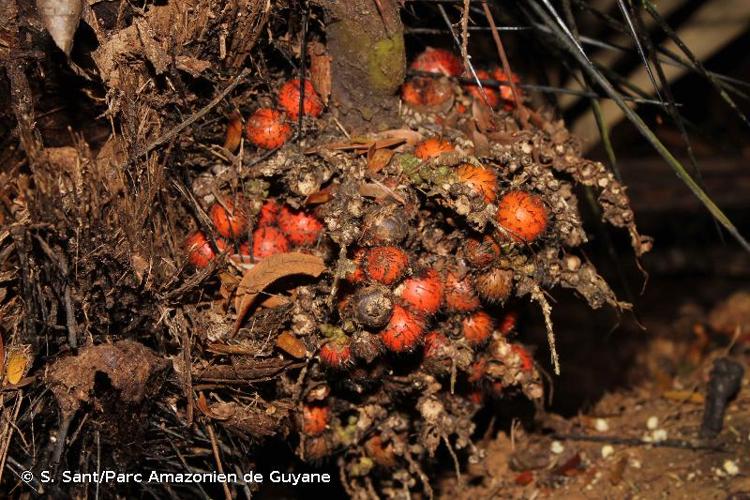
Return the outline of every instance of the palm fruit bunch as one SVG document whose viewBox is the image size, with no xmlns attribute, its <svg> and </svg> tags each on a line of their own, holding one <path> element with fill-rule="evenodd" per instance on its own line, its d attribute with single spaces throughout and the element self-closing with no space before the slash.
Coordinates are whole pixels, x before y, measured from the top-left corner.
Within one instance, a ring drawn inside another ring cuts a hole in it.
<svg viewBox="0 0 750 500">
<path fill-rule="evenodd" d="M 373 480 L 384 493 L 420 487 L 418 479 L 441 443 L 470 455 L 479 453 L 472 443 L 473 418 L 485 402 L 522 394 L 537 402 L 544 396 L 540 375 L 529 349 L 518 342 L 517 307 L 528 301 L 541 307 L 551 336 L 550 306 L 545 297 L 550 289 L 560 286 L 576 290 L 594 309 L 606 305 L 626 309 L 592 265 L 575 253 L 587 240 L 578 208 L 575 185 L 593 190 L 604 221 L 628 231 L 637 256 L 648 250 L 650 241 L 638 234 L 624 188 L 602 164 L 581 158 L 576 140 L 548 112 L 526 108 L 523 94 L 506 91 L 502 83 L 518 82 L 495 69 L 493 77 L 502 85 L 483 90 L 455 78 L 466 73 L 459 59 L 444 50 L 430 49 L 416 59 L 411 68 L 421 73 L 403 84 L 402 128 L 359 137 L 343 137 L 334 119 L 323 114 L 301 148 L 287 143 L 275 155 L 258 164 L 243 197 L 262 200 L 249 209 L 247 232 L 256 240 L 270 237 L 269 253 L 289 252 L 280 238 L 321 259 L 327 270 L 315 280 L 291 281 L 288 289 L 278 292 L 290 298 L 269 310 L 260 306 L 244 319 L 231 342 L 257 345 L 261 356 L 277 338 L 275 355 L 304 361 L 304 372 L 283 372 L 268 394 L 301 402 L 290 411 L 290 423 L 299 431 L 298 455 L 315 463 L 335 455 L 350 491 L 364 491 Z"/>
</svg>

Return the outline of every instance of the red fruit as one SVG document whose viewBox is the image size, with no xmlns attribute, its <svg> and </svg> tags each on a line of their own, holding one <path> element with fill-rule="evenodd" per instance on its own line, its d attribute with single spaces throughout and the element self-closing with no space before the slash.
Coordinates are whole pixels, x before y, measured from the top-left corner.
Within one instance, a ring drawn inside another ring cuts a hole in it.
<svg viewBox="0 0 750 500">
<path fill-rule="evenodd" d="M 518 242 L 529 243 L 535 240 L 546 230 L 548 219 L 547 210 L 541 197 L 522 191 L 510 191 L 499 201 L 496 217 L 498 223 L 508 234 L 514 240 Z"/>
<path fill-rule="evenodd" d="M 231 198 L 225 197 L 219 202 L 212 204 L 209 210 L 209 214 L 214 226 L 219 234 L 227 238 L 237 238 L 246 230 L 248 219 L 246 214 L 241 207 L 236 207 Z M 242 199 L 239 199 L 240 203 L 241 205 Z"/>
<path fill-rule="evenodd" d="M 317 218 L 304 212 L 292 210 L 288 207 L 282 207 L 278 217 L 278 224 L 280 228 L 288 237 L 291 242 L 297 245 L 309 245 L 315 243 L 323 230 L 323 225 Z"/>
<path fill-rule="evenodd" d="M 394 307 L 392 316 L 387 326 L 380 334 L 381 339 L 386 347 L 393 352 L 407 352 L 413 350 L 419 343 L 425 330 L 425 324 L 422 317 L 409 311 L 401 306 L 397 305 Z"/>
<path fill-rule="evenodd" d="M 521 366 L 521 371 L 529 373 L 533 371 L 533 360 L 530 354 L 522 345 L 518 344 L 512 344 L 511 347 L 514 352 L 519 358 Z"/>
<path fill-rule="evenodd" d="M 441 303 L 443 290 L 443 286 L 438 273 L 433 270 L 429 270 L 423 276 L 406 279 L 399 288 L 398 294 L 408 308 L 421 314 L 434 314 L 439 310 Z"/>
<path fill-rule="evenodd" d="M 249 140 L 255 145 L 260 148 L 269 149 L 275 149 L 280 147 L 291 137 L 292 133 L 291 127 L 285 120 L 285 116 L 282 112 L 269 108 L 260 108 L 248 119 L 246 130 L 246 134 Z"/>
<path fill-rule="evenodd" d="M 428 47 L 425 51 L 418 55 L 413 61 L 409 68 L 413 70 L 434 73 L 438 73 L 447 76 L 458 76 L 462 74 L 464 70 L 461 60 L 453 53 L 447 50 Z"/>
<path fill-rule="evenodd" d="M 481 268 L 490 264 L 496 260 L 500 255 L 500 248 L 490 236 L 484 236 L 482 240 L 475 238 L 469 238 L 464 245 L 463 250 L 464 257 L 468 263 L 475 267 Z"/>
<path fill-rule="evenodd" d="M 253 232 L 253 257 L 258 260 L 277 254 L 288 252 L 290 246 L 288 241 L 282 232 L 272 226 L 267 227 L 262 227 Z"/>
<path fill-rule="evenodd" d="M 321 362 L 327 367 L 335 369 L 343 369 L 349 366 L 352 362 L 352 356 L 349 338 L 344 336 L 332 339 L 320 348 L 319 355 Z"/>
<path fill-rule="evenodd" d="M 385 468 L 391 468 L 396 466 L 397 462 L 396 456 L 394 452 L 394 447 L 392 443 L 389 443 L 386 447 L 383 443 L 381 436 L 375 435 L 363 443 L 366 454 L 377 464 Z"/>
<path fill-rule="evenodd" d="M 496 108 L 500 103 L 500 93 L 494 88 L 488 86 L 482 85 L 482 89 L 475 83 L 465 85 L 467 92 L 475 98 L 492 108 Z M 490 79 L 490 74 L 484 70 L 476 70 L 476 75 L 478 79 L 483 81 Z M 468 75 L 466 76 L 473 77 L 473 75 Z"/>
<path fill-rule="evenodd" d="M 365 257 L 365 269 L 370 279 L 388 285 L 396 283 L 404 274 L 408 265 L 408 255 L 402 250 L 396 247 L 390 246 L 372 247 L 367 253 Z"/>
<path fill-rule="evenodd" d="M 250 246 L 248 242 L 242 242 L 239 247 L 239 254 L 241 262 L 248 263 L 252 262 Z"/>
<path fill-rule="evenodd" d="M 456 171 L 456 175 L 461 182 L 469 186 L 475 192 L 481 195 L 486 203 L 492 203 L 496 200 L 497 194 L 497 178 L 495 172 L 491 169 L 482 166 L 478 166 L 468 163 L 463 163 Z"/>
<path fill-rule="evenodd" d="M 485 398 L 485 393 L 480 389 L 473 389 L 468 395 L 468 399 L 473 403 L 477 405 L 483 405 Z"/>
<path fill-rule="evenodd" d="M 486 367 L 487 363 L 484 358 L 480 358 L 470 365 L 469 370 L 468 377 L 468 381 L 475 384 L 481 381 L 484 376 L 486 372 Z"/>
<path fill-rule="evenodd" d="M 446 309 L 452 312 L 469 312 L 477 309 L 480 305 L 480 301 L 475 292 L 474 288 L 468 275 L 461 277 L 455 271 L 447 271 L 444 283 L 444 298 Z"/>
<path fill-rule="evenodd" d="M 501 99 L 505 102 L 504 109 L 508 111 L 512 110 L 515 104 L 512 88 L 510 85 L 502 85 L 498 88 Z M 494 79 L 500 82 L 510 82 L 511 80 L 503 70 L 497 67 L 493 72 Z M 520 81 L 516 74 L 512 74 L 511 78 L 513 83 L 519 83 Z M 524 98 L 520 88 L 515 87 L 519 94 L 519 98 Z"/>
<path fill-rule="evenodd" d="M 435 137 L 432 137 L 424 140 L 417 145 L 415 151 L 415 155 L 422 160 L 426 160 L 441 155 L 441 154 L 454 151 L 454 147 L 449 141 Z"/>
<path fill-rule="evenodd" d="M 330 419 L 330 408 L 327 406 L 321 406 L 303 405 L 303 432 L 309 436 L 316 436 L 321 434 L 325 431 Z"/>
<path fill-rule="evenodd" d="M 203 268 L 207 266 L 211 260 L 215 258 L 216 254 L 210 243 L 202 231 L 196 231 L 190 234 L 185 242 L 185 247 L 188 254 L 190 263 L 199 268 Z"/>
<path fill-rule="evenodd" d="M 356 267 L 353 271 L 346 273 L 345 279 L 349 282 L 353 284 L 360 283 L 365 279 L 365 274 L 362 268 L 363 261 L 366 251 L 363 249 L 358 249 L 353 256 L 352 261 Z"/>
<path fill-rule="evenodd" d="M 299 116 L 300 92 L 300 79 L 291 79 L 284 84 L 279 91 L 278 98 L 279 104 L 292 119 L 296 120 Z M 306 79 L 304 81 L 304 95 L 303 114 L 314 117 L 318 117 L 322 113 L 323 105 L 321 100 L 310 81 Z"/>
<path fill-rule="evenodd" d="M 506 336 L 516 329 L 518 320 L 518 311 L 508 311 L 504 316 L 498 328 L 499 332 L 504 336 Z"/>
<path fill-rule="evenodd" d="M 413 107 L 437 107 L 449 101 L 453 96 L 453 91 L 448 81 L 436 80 L 429 78 L 415 78 L 406 82 L 402 85 L 401 92 L 402 100 L 409 105 Z"/>
<path fill-rule="evenodd" d="M 469 344 L 474 346 L 482 344 L 490 338 L 494 327 L 492 319 L 489 314 L 483 311 L 478 311 L 467 317 L 462 320 L 462 334 Z"/>
<path fill-rule="evenodd" d="M 261 207 L 257 223 L 257 227 L 262 227 L 276 225 L 281 206 L 277 203 L 275 199 L 268 199 Z"/>
<path fill-rule="evenodd" d="M 424 346 L 423 350 L 425 358 L 430 358 L 437 355 L 438 351 L 444 346 L 448 345 L 448 340 L 446 336 L 436 331 L 432 331 L 425 335 L 424 340 Z"/>
</svg>

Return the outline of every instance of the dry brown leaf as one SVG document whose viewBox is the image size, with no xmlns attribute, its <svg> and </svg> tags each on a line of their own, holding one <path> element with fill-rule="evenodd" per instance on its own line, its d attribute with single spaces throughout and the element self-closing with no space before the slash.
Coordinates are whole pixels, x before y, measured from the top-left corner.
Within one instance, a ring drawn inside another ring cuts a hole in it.
<svg viewBox="0 0 750 500">
<path fill-rule="evenodd" d="M 219 420 L 227 420 L 233 416 L 235 412 L 235 408 L 232 406 L 225 403 L 219 403 L 209 406 L 208 402 L 203 392 L 200 392 L 197 400 L 196 401 L 196 405 L 201 412 L 206 416 L 212 419 Z"/>
<path fill-rule="evenodd" d="M 377 133 L 373 137 L 378 141 L 376 145 L 377 148 L 388 147 L 387 141 L 395 141 L 389 144 L 391 145 L 399 144 L 396 140 L 399 139 L 412 147 L 422 140 L 423 137 L 420 133 L 413 130 L 403 128 L 405 129 L 392 129 Z"/>
<path fill-rule="evenodd" d="M 1 333 L 0 334 L 0 367 L 6 366 L 5 365 L 5 349 L 3 337 Z M 2 297 L 2 293 L 5 289 L 0 289 L 0 300 Z"/>
<path fill-rule="evenodd" d="M 369 155 L 368 160 L 367 170 L 369 174 L 374 174 L 379 172 L 389 164 L 395 153 L 393 150 L 385 148 L 381 149 L 376 149 Z"/>
<path fill-rule="evenodd" d="M 492 109 L 488 106 L 477 99 L 474 99 L 472 105 L 472 116 L 479 131 L 484 132 L 495 130 L 495 125 L 493 119 Z"/>
<path fill-rule="evenodd" d="M 211 63 L 207 61 L 190 56 L 184 55 L 180 55 L 175 58 L 176 67 L 180 70 L 187 72 L 193 77 L 198 77 L 202 73 L 211 67 Z"/>
<path fill-rule="evenodd" d="M 50 366 L 46 373 L 46 382 L 54 394 L 63 415 L 70 416 L 76 412 L 82 403 L 90 401 L 98 374 L 102 373 L 107 376 L 119 401 L 126 405 L 140 404 L 158 390 L 163 382 L 165 373 L 169 366 L 168 362 L 155 354 L 152 350 L 137 342 L 129 340 L 122 340 L 111 344 L 105 344 L 83 347 L 77 355 L 61 357 Z"/>
<path fill-rule="evenodd" d="M 226 132 L 225 141 L 223 147 L 233 153 L 238 149 L 242 138 L 243 130 L 242 116 L 238 111 L 234 111 L 230 117 Z"/>
<path fill-rule="evenodd" d="M 472 141 L 474 145 L 474 156 L 481 157 L 490 155 L 490 146 L 489 141 L 486 135 L 475 129 L 472 133 Z"/>
<path fill-rule="evenodd" d="M 15 385 L 19 383 L 26 374 L 30 365 L 31 357 L 28 353 L 28 349 L 14 349 L 9 352 L 6 370 L 6 381 L 8 384 Z"/>
<path fill-rule="evenodd" d="M 331 186 L 329 186 L 321 190 L 308 196 L 304 203 L 304 204 L 308 206 L 313 205 L 318 205 L 326 203 L 333 199 L 333 190 Z"/>
<path fill-rule="evenodd" d="M 308 53 L 310 60 L 310 65 L 311 81 L 315 89 L 321 98 L 322 102 L 327 105 L 331 92 L 332 87 L 331 82 L 331 57 L 327 54 L 325 46 L 319 42 L 313 42 L 308 45 Z"/>
<path fill-rule="evenodd" d="M 288 331 L 285 331 L 280 334 L 276 342 L 276 347 L 293 357 L 299 359 L 303 359 L 306 355 L 306 348 L 303 342 Z"/>
<path fill-rule="evenodd" d="M 83 10 L 83 4 L 82 0 L 37 0 L 36 3 L 38 11 L 46 28 L 56 45 L 67 55 L 69 55 L 73 45 L 75 33 L 79 24 Z"/>
<path fill-rule="evenodd" d="M 326 268 L 323 259 L 317 256 L 296 252 L 273 255 L 263 260 L 245 273 L 238 286 L 235 301 L 237 316 L 234 329 L 234 334 L 238 331 L 243 319 L 259 294 L 269 285 L 281 278 L 288 276 L 301 274 L 316 277 L 320 276 Z"/>
</svg>

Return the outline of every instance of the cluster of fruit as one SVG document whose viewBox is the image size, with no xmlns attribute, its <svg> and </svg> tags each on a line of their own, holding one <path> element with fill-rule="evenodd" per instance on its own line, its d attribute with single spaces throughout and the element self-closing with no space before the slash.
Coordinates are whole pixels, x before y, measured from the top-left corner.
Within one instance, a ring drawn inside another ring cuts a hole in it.
<svg viewBox="0 0 750 500">
<path fill-rule="evenodd" d="M 249 263 L 258 261 L 275 254 L 289 252 L 293 247 L 308 246 L 314 244 L 323 232 L 323 226 L 319 220 L 312 215 L 300 210 L 295 210 L 272 199 L 267 200 L 262 207 L 254 230 L 249 235 L 249 218 L 245 206 L 247 201 L 240 197 L 234 200 L 230 197 L 224 197 L 210 206 L 209 213 L 214 229 L 219 236 L 215 238 L 215 247 L 203 231 L 195 231 L 188 236 L 185 245 L 189 261 L 198 268 L 205 268 L 217 255 L 216 250 L 236 255 L 241 262 Z"/>
<path fill-rule="evenodd" d="M 465 92 L 494 109 L 500 108 L 501 104 L 504 110 L 509 111 L 513 109 L 515 100 L 510 82 L 519 83 L 519 78 L 514 73 L 509 77 L 507 73 L 498 67 L 490 70 L 478 69 L 473 74 L 466 70 L 460 59 L 450 51 L 428 47 L 425 51 L 416 57 L 409 67 L 412 71 L 435 74 L 450 78 L 463 77 L 470 80 L 479 80 L 483 82 L 496 81 L 498 86 L 479 86 L 476 82 L 463 84 L 463 88 Z M 453 95 L 453 86 L 449 81 L 437 78 L 422 76 L 417 76 L 410 79 L 402 85 L 401 95 L 404 102 L 418 109 L 427 108 L 435 109 L 451 103 Z M 519 95 L 519 100 L 524 97 Z"/>
<path fill-rule="evenodd" d="M 303 87 L 299 79 L 293 79 L 286 82 L 279 90 L 277 99 L 280 110 L 267 107 L 262 107 L 256 110 L 247 120 L 246 131 L 246 136 L 255 146 L 265 149 L 275 149 L 280 147 L 292 136 L 292 128 L 288 119 L 297 120 L 301 111 L 303 115 L 316 118 L 323 112 L 323 103 L 309 80 L 305 79 Z M 300 95 L 303 88 L 304 96 Z"/>
</svg>

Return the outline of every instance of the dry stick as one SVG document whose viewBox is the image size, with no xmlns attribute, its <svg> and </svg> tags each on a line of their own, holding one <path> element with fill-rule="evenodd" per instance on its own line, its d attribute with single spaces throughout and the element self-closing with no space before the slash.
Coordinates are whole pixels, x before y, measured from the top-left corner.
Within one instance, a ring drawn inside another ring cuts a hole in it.
<svg viewBox="0 0 750 500">
<path fill-rule="evenodd" d="M 461 49 L 462 57 L 465 61 L 469 61 L 468 48 L 468 37 L 469 39 L 468 27 L 470 0 L 464 0 L 464 3 L 461 21 L 462 35 L 462 40 Z"/>
<path fill-rule="evenodd" d="M 629 438 L 617 436 L 608 436 L 577 434 L 556 434 L 551 435 L 552 439 L 560 440 L 598 442 L 629 446 L 643 446 L 673 448 L 685 449 L 693 451 L 698 451 L 705 450 L 726 453 L 730 451 L 724 447 L 716 445 L 695 444 L 689 441 L 683 440 L 670 439 L 661 441 L 645 441 L 639 438 Z"/>
<path fill-rule="evenodd" d="M 250 68 L 245 68 L 221 93 L 208 104 L 179 124 L 153 141 L 142 150 L 136 154 L 132 161 L 146 155 L 161 145 L 172 140 L 181 132 L 204 116 L 221 102 L 250 72 Z"/>
<path fill-rule="evenodd" d="M 224 474 L 223 467 L 220 456 L 217 442 L 213 427 L 210 422 L 207 425 L 207 427 L 210 438 L 212 449 L 219 473 L 223 475 Z M 226 499 L 227 500 L 232 500 L 232 496 L 228 486 L 226 482 L 222 483 Z"/>
<path fill-rule="evenodd" d="M 462 44 L 454 30 L 449 18 L 445 10 L 441 4 L 438 4 L 438 8 L 445 23 L 449 30 L 456 45 L 462 53 L 464 52 Z M 487 103 L 487 96 L 480 80 L 473 66 L 468 58 L 468 53 L 463 58 L 465 65 L 469 70 L 473 79 L 477 84 L 485 103 Z"/>
<path fill-rule="evenodd" d="M 74 314 L 69 282 L 69 269 L 65 257 L 61 255 L 58 256 L 40 236 L 34 234 L 34 237 L 40 245 L 43 251 L 53 263 L 57 266 L 61 273 L 64 280 L 63 287 L 63 296 L 66 315 L 66 324 L 68 331 L 68 343 L 73 350 L 77 347 L 77 325 Z"/>
<path fill-rule="evenodd" d="M 185 390 L 187 401 L 187 426 L 192 428 L 193 422 L 194 412 L 192 372 L 192 364 L 191 347 L 189 334 L 186 328 L 183 328 L 183 353 L 186 370 L 185 385 Z"/>
<path fill-rule="evenodd" d="M 8 417 L 7 423 L 7 437 L 4 437 L 2 445 L 2 451 L 0 454 L 0 480 L 2 479 L 2 475 L 5 468 L 6 460 L 10 442 L 12 438 L 14 427 L 11 421 L 15 421 L 19 412 L 22 399 L 21 395 L 23 391 L 18 391 L 13 415 L 12 419 Z M 4 431 L 2 436 L 5 436 L 6 432 Z"/>
<path fill-rule="evenodd" d="M 492 14 L 485 0 L 483 0 L 482 5 L 485 15 L 490 25 L 492 31 L 492 35 L 498 51 L 504 70 L 506 73 L 519 114 L 523 128 L 528 128 L 528 120 L 529 112 L 523 103 L 519 92 L 513 80 L 512 73 L 509 62 Z"/>
<path fill-rule="evenodd" d="M 538 285 L 534 285 L 531 292 L 531 298 L 539 304 L 543 312 L 547 334 L 547 338 L 550 350 L 551 359 L 555 374 L 559 376 L 560 372 L 559 356 L 556 350 L 556 344 L 551 316 L 551 308 L 544 294 Z"/>
</svg>

